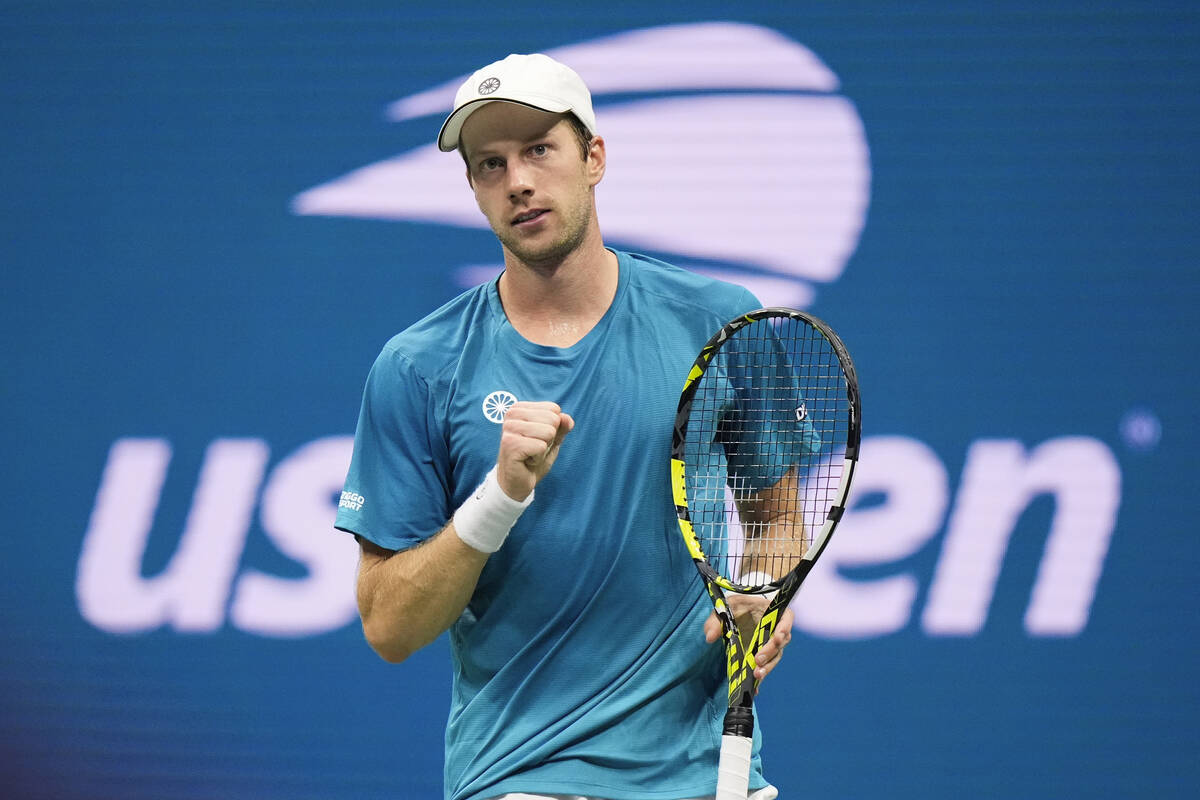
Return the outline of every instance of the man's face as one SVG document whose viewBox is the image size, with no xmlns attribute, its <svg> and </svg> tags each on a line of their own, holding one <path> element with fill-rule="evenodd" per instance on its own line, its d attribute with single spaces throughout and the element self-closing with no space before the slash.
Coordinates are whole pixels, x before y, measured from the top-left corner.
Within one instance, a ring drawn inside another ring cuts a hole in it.
<svg viewBox="0 0 1200 800">
<path fill-rule="evenodd" d="M 506 102 L 492 102 L 473 113 L 462 128 L 461 140 L 468 166 L 467 175 L 478 204 L 501 243 L 512 254 L 529 266 L 553 267 L 580 245 L 594 219 L 593 188 L 604 173 L 603 142 L 594 139 L 588 160 L 584 160 L 571 125 L 561 116 Z"/>
</svg>

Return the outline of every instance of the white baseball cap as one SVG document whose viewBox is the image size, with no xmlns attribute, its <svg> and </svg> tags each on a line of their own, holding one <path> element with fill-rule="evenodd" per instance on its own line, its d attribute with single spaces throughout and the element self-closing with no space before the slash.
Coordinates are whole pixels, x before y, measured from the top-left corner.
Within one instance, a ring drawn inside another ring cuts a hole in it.
<svg viewBox="0 0 1200 800">
<path fill-rule="evenodd" d="M 453 110 L 442 126 L 438 139 L 439 150 L 450 152 L 458 147 L 461 128 L 470 115 L 487 103 L 500 101 L 520 104 L 553 113 L 573 113 L 592 134 L 596 135 L 596 122 L 589 91 L 577 72 L 544 54 L 512 54 L 473 73 L 457 91 Z"/>
</svg>

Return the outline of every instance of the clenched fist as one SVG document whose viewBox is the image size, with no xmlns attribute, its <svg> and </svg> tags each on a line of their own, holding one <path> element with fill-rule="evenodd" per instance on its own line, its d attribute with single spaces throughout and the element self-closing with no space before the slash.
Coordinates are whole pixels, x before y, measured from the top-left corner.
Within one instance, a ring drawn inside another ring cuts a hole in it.
<svg viewBox="0 0 1200 800">
<path fill-rule="evenodd" d="M 497 463 L 497 481 L 507 496 L 522 502 L 552 467 L 564 439 L 574 426 L 574 420 L 553 402 L 517 402 L 509 408 L 504 417 Z"/>
</svg>

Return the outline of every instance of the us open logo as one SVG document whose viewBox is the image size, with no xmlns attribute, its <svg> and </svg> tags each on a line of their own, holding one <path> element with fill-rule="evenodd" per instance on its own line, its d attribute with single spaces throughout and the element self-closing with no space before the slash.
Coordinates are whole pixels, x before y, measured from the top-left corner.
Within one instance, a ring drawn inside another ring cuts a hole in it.
<svg viewBox="0 0 1200 800">
<path fill-rule="evenodd" d="M 601 218 L 606 244 L 664 257 L 676 265 L 745 286 L 765 305 L 811 307 L 819 286 L 838 280 L 857 246 L 870 200 L 871 166 L 864 125 L 852 100 L 842 92 L 840 79 L 813 51 L 777 30 L 757 25 L 723 21 L 668 25 L 626 31 L 543 51 L 575 69 L 591 89 L 601 131 L 612 154 L 604 181 Z M 294 196 L 291 210 L 300 215 L 344 216 L 442 224 L 484 230 L 489 225 L 462 184 L 461 165 L 430 143 L 361 167 Z M 396 123 L 447 114 L 466 75 L 391 102 L 386 115 Z M 465 263 L 452 271 L 454 282 L 464 289 L 492 279 L 503 267 L 499 263 Z M 754 222 L 753 236 L 729 222 L 727 206 L 712 199 L 727 192 L 739 196 L 739 215 Z M 496 92 L 501 81 L 492 75 L 477 86 L 480 97 Z M 645 214 L 647 197 L 661 213 Z M 688 136 L 663 135 L 662 131 L 688 131 Z"/>
<path fill-rule="evenodd" d="M 485 417 L 490 421 L 498 424 L 502 423 L 507 412 L 518 400 L 511 392 L 499 390 L 491 393 L 486 396 L 482 404 L 482 410 Z"/>
</svg>

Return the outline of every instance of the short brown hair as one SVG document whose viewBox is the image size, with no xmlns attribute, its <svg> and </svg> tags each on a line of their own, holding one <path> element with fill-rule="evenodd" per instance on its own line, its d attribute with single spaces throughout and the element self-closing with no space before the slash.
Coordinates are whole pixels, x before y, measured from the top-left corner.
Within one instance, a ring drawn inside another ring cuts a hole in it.
<svg viewBox="0 0 1200 800">
<path fill-rule="evenodd" d="M 588 160 L 590 152 L 590 146 L 594 137 L 583 122 L 573 113 L 567 112 L 563 116 L 570 124 L 580 146 L 583 161 Z"/>
<path fill-rule="evenodd" d="M 586 161 L 589 157 L 591 143 L 594 137 L 583 122 L 573 113 L 567 112 L 559 115 L 561 119 L 566 120 L 570 125 L 581 150 L 582 159 Z M 465 152 L 465 147 L 460 136 L 457 149 L 469 171 L 470 163 Z"/>
</svg>

